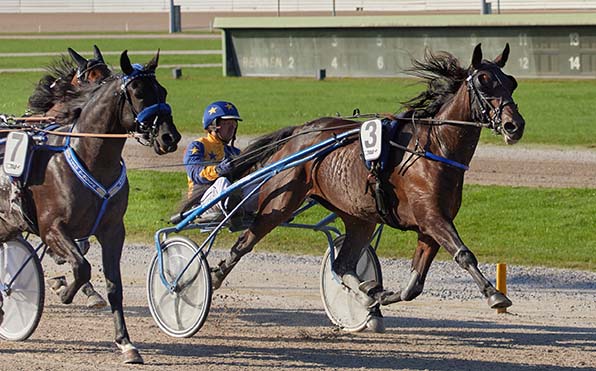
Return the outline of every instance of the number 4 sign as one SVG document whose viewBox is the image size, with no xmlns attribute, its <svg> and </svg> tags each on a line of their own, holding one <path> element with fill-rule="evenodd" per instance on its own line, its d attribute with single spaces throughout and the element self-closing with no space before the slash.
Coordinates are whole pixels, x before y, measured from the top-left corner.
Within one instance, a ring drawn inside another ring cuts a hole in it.
<svg viewBox="0 0 596 371">
<path fill-rule="evenodd" d="M 360 130 L 360 138 L 363 155 L 366 161 L 372 161 L 376 160 L 380 157 L 381 153 L 382 135 L 382 123 L 380 119 L 373 119 L 375 120 L 370 120 L 363 123 Z"/>
</svg>

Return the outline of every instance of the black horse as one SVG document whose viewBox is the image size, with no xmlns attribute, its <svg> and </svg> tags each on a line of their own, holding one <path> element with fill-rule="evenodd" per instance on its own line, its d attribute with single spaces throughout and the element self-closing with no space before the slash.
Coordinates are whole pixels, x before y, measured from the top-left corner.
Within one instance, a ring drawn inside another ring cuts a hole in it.
<svg viewBox="0 0 596 371">
<path fill-rule="evenodd" d="M 63 109 L 65 101 L 75 98 L 77 94 L 78 87 L 88 84 L 98 84 L 111 75 L 112 73 L 105 62 L 101 53 L 98 47 L 94 44 L 94 57 L 89 59 L 85 58 L 71 48 L 67 48 L 72 61 L 64 57 L 56 61 L 47 67 L 47 74 L 42 77 L 36 86 L 33 93 L 28 100 L 28 109 L 32 114 L 50 117 L 59 117 L 64 113 Z"/>
<path fill-rule="evenodd" d="M 77 96 L 77 89 L 87 84 L 99 84 L 113 73 L 108 67 L 98 47 L 93 45 L 94 54 L 93 58 L 87 59 L 71 48 L 67 49 L 72 60 L 62 57 L 47 67 L 47 74 L 40 79 L 28 101 L 28 109 L 31 113 L 45 117 L 55 117 L 56 123 L 60 124 L 62 116 L 66 114 L 64 110 L 65 102 Z M 87 297 L 87 308 L 102 308 L 108 304 L 95 289 L 92 284 L 89 282 L 84 284 L 81 290 Z M 66 276 L 57 276 L 47 280 L 48 284 L 52 291 L 59 295 L 67 286 Z M 62 138 L 58 137 L 50 137 L 48 144 L 59 144 Z M 63 264 L 66 260 L 51 254 L 58 264 Z M 85 254 L 88 248 L 88 244 L 84 244 L 81 251 Z"/>
<path fill-rule="evenodd" d="M 53 150 L 39 150 L 35 152 L 28 183 L 17 191 L 7 175 L 0 176 L 0 241 L 6 241 L 26 231 L 38 234 L 51 251 L 71 263 L 74 279 L 61 294 L 62 303 L 70 303 L 80 287 L 90 279 L 91 266 L 74 242 L 94 234 L 102 248 L 102 260 L 108 298 L 114 318 L 116 344 L 123 351 L 126 363 L 143 363 L 140 354 L 130 341 L 123 314 L 120 262 L 125 235 L 123 219 L 127 207 L 129 190 L 125 168 L 121 157 L 127 133 L 136 133 L 160 155 L 176 151 L 180 136 L 174 125 L 170 108 L 165 102 L 167 92 L 157 81 L 155 75 L 159 54 L 144 66 L 132 65 L 125 50 L 119 59 L 123 75 L 110 76 L 99 86 L 91 84 L 78 90 L 78 97 L 65 102 L 66 121 L 70 122 L 69 130 L 75 135 L 85 133 L 92 136 L 67 139 L 62 149 Z M 21 192 L 24 214 L 14 209 L 15 192 Z M 117 137 L 107 138 L 103 134 L 115 134 Z"/>
<path fill-rule="evenodd" d="M 212 273 L 212 285 L 217 288 L 238 262 L 270 231 L 289 218 L 308 196 L 313 198 L 342 218 L 346 233 L 345 241 L 334 263 L 334 269 L 356 296 L 366 295 L 366 306 L 377 307 L 371 314 L 378 316 L 378 305 L 416 298 L 422 291 L 428 270 L 440 246 L 444 247 L 459 265 L 470 273 L 492 308 L 511 306 L 510 300 L 494 288 L 479 270 L 476 258 L 460 238 L 453 222 L 461 205 L 465 167 L 470 163 L 480 136 L 480 127 L 463 122 L 479 122 L 503 135 L 506 143 L 513 144 L 522 137 L 525 123 L 511 96 L 517 85 L 515 79 L 502 71 L 509 54 L 509 46 L 493 61 L 483 60 L 480 44 L 474 50 L 470 68 L 462 68 L 458 60 L 448 53 L 427 54 L 425 60 L 414 63 L 414 69 L 428 84 L 428 89 L 406 104 L 409 110 L 402 115 L 397 132 L 390 137 L 391 149 L 384 169 L 376 173 L 369 171 L 361 159 L 360 144 L 356 135 L 343 146 L 320 158 L 292 168 L 275 176 L 262 187 L 259 194 L 259 209 L 254 221 L 233 246 L 227 259 L 221 261 Z M 364 283 L 356 274 L 356 264 L 378 223 L 385 223 L 395 228 L 414 231 L 418 234 L 418 244 L 413 258 L 410 280 L 400 292 L 390 292 L 371 281 Z M 233 177 L 240 178 L 256 166 L 273 162 L 353 128 L 362 123 L 338 118 L 320 118 L 304 125 L 286 128 L 258 140 L 246 149 L 244 153 L 261 153 L 249 160 L 237 159 Z M 375 199 L 379 194 L 383 195 L 384 212 Z M 377 178 L 383 192 L 374 192 Z M 443 122 L 419 120 L 425 118 L 451 121 Z"/>
</svg>

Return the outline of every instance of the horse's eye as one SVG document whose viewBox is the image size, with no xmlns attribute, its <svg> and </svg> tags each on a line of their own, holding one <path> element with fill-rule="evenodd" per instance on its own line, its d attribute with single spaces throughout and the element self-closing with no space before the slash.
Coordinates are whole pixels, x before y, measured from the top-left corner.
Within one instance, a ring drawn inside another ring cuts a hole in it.
<svg viewBox="0 0 596 371">
<path fill-rule="evenodd" d="M 479 82 L 483 85 L 486 85 L 490 80 L 489 76 L 488 75 L 483 73 L 484 74 L 480 74 L 478 77 Z"/>
</svg>

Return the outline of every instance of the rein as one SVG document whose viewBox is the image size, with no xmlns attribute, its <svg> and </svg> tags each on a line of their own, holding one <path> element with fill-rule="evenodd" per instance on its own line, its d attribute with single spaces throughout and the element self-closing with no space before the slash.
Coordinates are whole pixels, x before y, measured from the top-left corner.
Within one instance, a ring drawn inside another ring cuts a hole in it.
<svg viewBox="0 0 596 371">
<path fill-rule="evenodd" d="M 32 127 L 17 127 L 19 128 L 7 129 L 0 129 L 0 133 L 7 133 L 15 131 L 32 131 L 44 133 L 50 135 L 62 136 L 67 137 L 81 137 L 104 138 L 121 139 L 136 138 L 143 137 L 143 134 L 138 133 L 116 134 L 112 134 L 104 133 L 106 134 L 94 133 L 81 133 L 59 132 L 43 129 Z"/>
</svg>

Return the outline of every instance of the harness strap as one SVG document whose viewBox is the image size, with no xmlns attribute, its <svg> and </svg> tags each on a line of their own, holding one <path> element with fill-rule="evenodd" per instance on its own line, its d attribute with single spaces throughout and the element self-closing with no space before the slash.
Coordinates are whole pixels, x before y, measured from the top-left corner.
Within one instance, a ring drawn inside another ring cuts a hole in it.
<svg viewBox="0 0 596 371">
<path fill-rule="evenodd" d="M 94 178 L 81 164 L 75 151 L 69 146 L 64 152 L 65 158 L 72 171 L 83 184 L 87 188 L 94 192 L 97 196 L 103 200 L 100 210 L 96 218 L 93 226 L 88 236 L 94 235 L 95 232 L 107 208 L 108 201 L 123 188 L 126 182 L 127 176 L 126 167 L 124 161 L 121 159 L 121 170 L 120 175 L 116 181 L 107 189 Z"/>
</svg>

